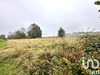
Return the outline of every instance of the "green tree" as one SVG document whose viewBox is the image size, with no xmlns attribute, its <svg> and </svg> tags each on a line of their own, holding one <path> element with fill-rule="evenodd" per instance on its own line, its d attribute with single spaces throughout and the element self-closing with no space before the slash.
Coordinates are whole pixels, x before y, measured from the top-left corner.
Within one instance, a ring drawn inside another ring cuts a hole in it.
<svg viewBox="0 0 100 75">
<path fill-rule="evenodd" d="M 64 37 L 65 35 L 65 31 L 61 26 L 60 29 L 58 31 L 58 37 Z"/>
<path fill-rule="evenodd" d="M 42 37 L 42 31 L 39 26 L 34 23 L 35 24 L 31 24 L 28 28 L 28 32 L 27 32 L 29 37 L 32 38 Z"/>
<path fill-rule="evenodd" d="M 26 38 L 26 34 L 19 30 L 18 30 L 14 33 L 13 38 L 16 39 L 22 39 Z"/>
<path fill-rule="evenodd" d="M 16 31 L 16 32 L 13 33 L 9 32 L 9 34 L 7 38 L 10 39 L 22 39 L 26 38 L 25 28 L 21 28 L 21 29 Z"/>
<path fill-rule="evenodd" d="M 96 5 L 100 5 L 100 1 L 95 1 L 94 4 Z M 100 10 L 97 11 L 100 12 Z"/>
<path fill-rule="evenodd" d="M 1 36 L 0 34 L 0 39 L 6 40 L 6 38 L 4 34 L 2 34 Z"/>
</svg>

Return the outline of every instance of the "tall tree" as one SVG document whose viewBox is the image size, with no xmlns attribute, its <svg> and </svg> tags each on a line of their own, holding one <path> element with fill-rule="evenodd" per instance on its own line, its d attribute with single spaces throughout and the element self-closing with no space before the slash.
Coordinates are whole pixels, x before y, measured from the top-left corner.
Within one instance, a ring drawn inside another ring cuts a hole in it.
<svg viewBox="0 0 100 75">
<path fill-rule="evenodd" d="M 31 24 L 28 28 L 28 32 L 27 32 L 29 37 L 32 38 L 42 37 L 42 31 L 38 25 L 34 23 L 35 24 Z"/>
<path fill-rule="evenodd" d="M 95 1 L 94 4 L 96 5 L 100 5 L 100 1 Z M 97 11 L 100 12 L 100 10 Z"/>
<path fill-rule="evenodd" d="M 65 31 L 61 26 L 60 29 L 58 31 L 58 37 L 64 37 L 65 35 Z"/>
</svg>

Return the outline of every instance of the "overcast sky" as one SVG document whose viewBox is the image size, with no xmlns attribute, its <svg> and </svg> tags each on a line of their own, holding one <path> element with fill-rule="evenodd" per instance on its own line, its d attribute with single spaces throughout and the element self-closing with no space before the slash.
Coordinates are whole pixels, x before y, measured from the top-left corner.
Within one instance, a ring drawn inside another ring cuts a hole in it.
<svg viewBox="0 0 100 75">
<path fill-rule="evenodd" d="M 93 5 L 96 0 L 0 0 L 0 34 L 5 34 L 7 35 L 9 31 L 13 32 L 21 28 L 22 27 L 26 28 L 33 23 L 35 23 L 40 26 L 42 30 L 43 36 L 56 36 L 58 31 L 59 27 L 61 27 L 65 29 L 66 33 L 70 33 L 84 30 L 85 31 L 87 31 L 88 27 L 90 31 L 91 30 L 96 29 L 96 31 L 100 31 L 100 17 L 99 19 L 100 13 L 99 14 L 98 11 L 100 7 L 100 6 Z"/>
</svg>

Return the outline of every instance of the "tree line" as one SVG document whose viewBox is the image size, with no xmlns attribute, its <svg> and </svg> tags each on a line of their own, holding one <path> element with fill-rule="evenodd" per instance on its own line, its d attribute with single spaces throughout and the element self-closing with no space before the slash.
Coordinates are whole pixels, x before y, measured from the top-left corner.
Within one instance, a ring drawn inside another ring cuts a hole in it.
<svg viewBox="0 0 100 75">
<path fill-rule="evenodd" d="M 9 32 L 8 36 L 7 37 L 6 39 L 6 37 L 4 34 L 0 35 L 0 39 L 6 40 L 7 39 L 21 39 L 32 38 L 41 38 L 42 36 L 42 32 L 41 28 L 36 24 L 34 23 L 30 25 L 27 29 L 27 30 L 24 28 L 22 28 L 14 32 Z M 64 37 L 65 35 L 65 31 L 61 26 L 60 29 L 58 31 L 58 37 Z"/>
<path fill-rule="evenodd" d="M 8 34 L 7 39 L 19 39 L 32 38 L 37 38 L 42 37 L 42 31 L 38 25 L 34 23 L 35 24 L 31 24 L 28 28 L 27 30 L 24 28 L 22 28 L 12 33 L 13 32 L 9 32 L 9 36 Z"/>
</svg>

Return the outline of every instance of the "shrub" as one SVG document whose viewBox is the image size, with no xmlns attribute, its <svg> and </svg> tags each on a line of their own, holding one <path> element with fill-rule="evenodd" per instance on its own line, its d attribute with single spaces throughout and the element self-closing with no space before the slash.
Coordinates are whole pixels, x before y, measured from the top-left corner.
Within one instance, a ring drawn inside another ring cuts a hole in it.
<svg viewBox="0 0 100 75">
<path fill-rule="evenodd" d="M 92 52 L 93 53 L 95 51 L 100 52 L 100 35 L 83 35 L 85 36 L 81 36 L 80 44 L 83 46 L 85 52 L 87 53 Z"/>
</svg>

